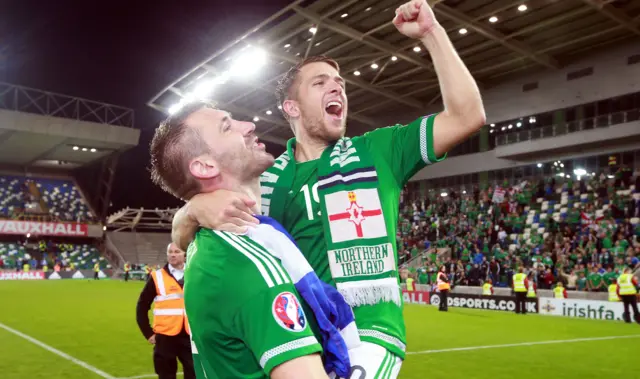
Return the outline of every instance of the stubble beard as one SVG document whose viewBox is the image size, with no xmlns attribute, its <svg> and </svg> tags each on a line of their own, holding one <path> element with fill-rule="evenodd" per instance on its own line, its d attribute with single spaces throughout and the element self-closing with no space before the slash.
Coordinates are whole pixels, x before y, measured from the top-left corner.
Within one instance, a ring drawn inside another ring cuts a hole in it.
<svg viewBox="0 0 640 379">
<path fill-rule="evenodd" d="M 304 129 L 305 133 L 309 139 L 317 141 L 322 141 L 330 144 L 336 141 L 342 137 L 344 133 L 338 136 L 332 135 L 334 134 L 329 131 L 329 127 L 325 124 L 325 120 L 321 117 L 311 117 L 304 115 L 301 117 L 302 123 L 301 127 Z M 344 122 L 343 124 L 343 131 L 344 129 Z"/>
</svg>

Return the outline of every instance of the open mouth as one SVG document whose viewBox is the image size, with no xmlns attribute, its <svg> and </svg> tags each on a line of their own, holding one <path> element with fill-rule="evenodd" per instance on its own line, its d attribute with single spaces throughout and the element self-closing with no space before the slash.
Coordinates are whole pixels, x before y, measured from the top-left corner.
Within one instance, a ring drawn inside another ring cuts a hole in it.
<svg viewBox="0 0 640 379">
<path fill-rule="evenodd" d="M 338 101 L 331 101 L 327 103 L 325 107 L 325 111 L 331 116 L 336 119 L 342 119 L 343 117 L 343 106 L 342 102 Z"/>
<path fill-rule="evenodd" d="M 256 138 L 253 144 L 253 147 L 256 148 L 263 148 L 261 149 L 265 148 L 265 145 L 259 141 L 260 140 Z"/>
</svg>

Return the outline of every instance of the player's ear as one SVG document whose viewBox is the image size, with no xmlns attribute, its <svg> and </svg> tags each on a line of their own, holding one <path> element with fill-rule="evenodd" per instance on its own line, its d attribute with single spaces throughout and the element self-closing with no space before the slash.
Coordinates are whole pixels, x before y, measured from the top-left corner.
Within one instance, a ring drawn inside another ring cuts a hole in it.
<svg viewBox="0 0 640 379">
<path fill-rule="evenodd" d="M 299 106 L 297 101 L 288 99 L 283 102 L 283 109 L 287 115 L 291 118 L 296 118 L 300 117 L 300 111 Z"/>
<path fill-rule="evenodd" d="M 203 155 L 193 159 L 189 164 L 189 170 L 192 175 L 197 178 L 203 180 L 212 179 L 218 176 L 220 172 L 215 161 L 208 155 Z"/>
</svg>

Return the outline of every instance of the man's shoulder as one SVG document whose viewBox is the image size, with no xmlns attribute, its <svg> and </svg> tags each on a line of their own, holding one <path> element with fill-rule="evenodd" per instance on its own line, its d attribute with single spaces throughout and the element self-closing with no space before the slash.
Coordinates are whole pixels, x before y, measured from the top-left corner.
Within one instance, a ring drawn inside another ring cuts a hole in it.
<svg viewBox="0 0 640 379">
<path fill-rule="evenodd" d="M 245 235 L 207 229 L 203 229 L 198 232 L 195 242 L 196 252 L 192 254 L 193 260 L 189 262 L 189 266 L 195 264 L 194 269 L 205 275 L 214 275 L 223 283 L 228 284 L 230 288 L 223 288 L 224 291 L 229 291 L 245 296 L 249 296 L 271 287 L 284 281 L 286 276 L 279 260 L 272 256 L 268 251 Z"/>
</svg>

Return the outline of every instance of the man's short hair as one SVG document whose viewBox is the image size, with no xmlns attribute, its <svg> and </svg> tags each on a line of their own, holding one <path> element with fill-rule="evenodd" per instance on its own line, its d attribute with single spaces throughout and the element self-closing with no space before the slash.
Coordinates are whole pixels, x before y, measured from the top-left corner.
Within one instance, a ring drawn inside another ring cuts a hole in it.
<svg viewBox="0 0 640 379">
<path fill-rule="evenodd" d="M 301 61 L 289 69 L 285 75 L 280 79 L 276 88 L 276 96 L 279 104 L 282 108 L 281 112 L 284 114 L 285 119 L 289 120 L 289 115 L 285 112 L 283 104 L 285 100 L 295 98 L 296 94 L 293 91 L 299 74 L 302 68 L 303 67 L 309 64 L 319 62 L 323 62 L 328 64 L 334 68 L 339 72 L 340 70 L 339 64 L 334 60 L 325 56 L 312 56 Z"/>
<path fill-rule="evenodd" d="M 150 145 L 151 165 L 151 178 L 154 183 L 174 196 L 184 200 L 188 200 L 200 192 L 201 186 L 197 179 L 190 174 L 189 164 L 191 160 L 203 154 L 210 152 L 210 147 L 201 139 L 197 130 L 186 125 L 185 121 L 192 114 L 204 108 L 215 108 L 212 104 L 204 102 L 195 102 L 186 105 L 177 112 L 162 122 L 156 130 Z"/>
</svg>

